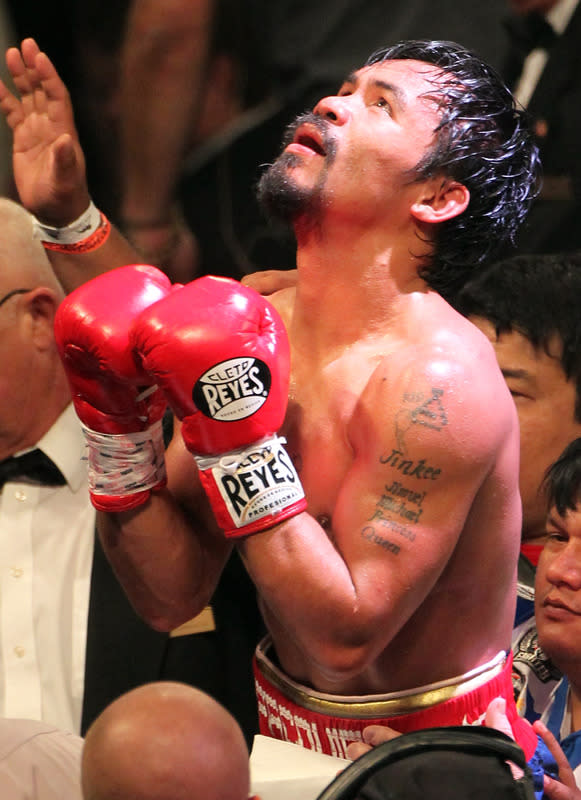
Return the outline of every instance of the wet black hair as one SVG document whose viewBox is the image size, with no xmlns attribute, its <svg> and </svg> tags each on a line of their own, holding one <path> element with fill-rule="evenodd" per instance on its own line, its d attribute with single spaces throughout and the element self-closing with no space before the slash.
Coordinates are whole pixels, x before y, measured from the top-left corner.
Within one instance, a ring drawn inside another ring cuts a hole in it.
<svg viewBox="0 0 581 800">
<path fill-rule="evenodd" d="M 471 193 L 467 209 L 461 214 L 440 224 L 430 262 L 421 268 L 420 274 L 430 286 L 449 300 L 479 265 L 495 260 L 514 239 L 520 225 L 539 190 L 540 178 L 540 162 L 527 112 L 517 107 L 514 98 L 497 72 L 471 51 L 451 41 L 409 40 L 377 51 L 368 58 L 366 66 L 389 60 L 411 59 L 427 63 L 441 69 L 443 74 L 434 78 L 435 94 L 442 97 L 441 117 L 434 144 L 416 166 L 411 179 L 419 181 L 439 175 L 462 183 Z"/>
<path fill-rule="evenodd" d="M 548 508 L 555 506 L 560 516 L 564 516 L 567 510 L 576 510 L 581 496 L 581 438 L 577 438 L 566 447 L 559 457 L 548 469 L 545 477 L 544 484 L 548 501 Z"/>
</svg>

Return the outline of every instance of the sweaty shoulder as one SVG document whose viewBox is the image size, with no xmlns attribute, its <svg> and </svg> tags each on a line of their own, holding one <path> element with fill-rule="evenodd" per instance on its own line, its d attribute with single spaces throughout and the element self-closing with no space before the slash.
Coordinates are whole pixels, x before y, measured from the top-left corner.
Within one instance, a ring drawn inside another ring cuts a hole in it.
<svg viewBox="0 0 581 800">
<path fill-rule="evenodd" d="M 477 328 L 438 298 L 435 302 L 421 303 L 418 309 L 414 308 L 406 323 L 405 336 L 381 359 L 371 377 L 365 393 L 365 401 L 376 410 L 378 428 L 373 435 L 395 440 L 396 448 L 403 453 L 437 453 L 440 461 L 450 459 L 450 465 L 479 467 L 485 471 L 491 467 L 508 436 L 513 436 L 518 427 L 514 406 L 490 344 Z"/>
</svg>

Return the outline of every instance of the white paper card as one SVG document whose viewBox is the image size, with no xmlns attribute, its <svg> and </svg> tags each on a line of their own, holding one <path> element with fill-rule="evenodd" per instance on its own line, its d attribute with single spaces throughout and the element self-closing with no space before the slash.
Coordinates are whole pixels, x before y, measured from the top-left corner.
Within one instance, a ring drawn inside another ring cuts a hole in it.
<svg viewBox="0 0 581 800">
<path fill-rule="evenodd" d="M 339 772 L 352 762 L 348 760 L 315 752 L 294 744 L 260 735 L 255 735 L 250 759 L 251 793 L 259 796 L 260 800 L 315 800 L 320 793 L 336 776 Z"/>
</svg>

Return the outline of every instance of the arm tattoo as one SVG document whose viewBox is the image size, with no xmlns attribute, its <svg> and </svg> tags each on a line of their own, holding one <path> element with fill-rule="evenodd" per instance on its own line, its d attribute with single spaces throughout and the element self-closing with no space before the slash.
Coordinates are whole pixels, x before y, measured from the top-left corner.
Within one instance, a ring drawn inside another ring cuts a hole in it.
<svg viewBox="0 0 581 800">
<path fill-rule="evenodd" d="M 413 410 L 411 413 L 411 422 L 417 424 L 421 424 L 436 430 L 440 430 L 448 424 L 446 412 L 441 399 L 444 393 L 442 389 L 433 388 L 431 397 Z"/>
<path fill-rule="evenodd" d="M 386 538 L 385 533 L 394 534 L 411 542 L 415 541 L 416 535 L 412 527 L 418 524 L 422 515 L 424 502 L 428 494 L 429 484 L 425 484 L 428 488 L 419 490 L 410 488 L 399 480 L 393 480 L 385 485 L 383 493 L 376 504 L 374 512 L 361 532 L 363 538 L 381 546 L 396 555 L 400 552 L 401 546 Z M 416 461 L 404 459 L 402 452 L 395 449 L 388 455 L 381 457 L 380 461 L 406 476 L 425 481 L 436 481 L 441 473 L 441 469 L 430 466 L 424 458 Z"/>
<path fill-rule="evenodd" d="M 398 444 L 402 450 L 405 446 L 404 441 L 406 432 L 413 425 L 419 424 L 434 430 L 439 431 L 449 423 L 443 401 L 444 390 L 432 386 L 431 393 L 427 398 L 423 392 L 406 392 L 403 396 L 404 407 L 398 413 L 396 417 L 396 435 Z"/>
<path fill-rule="evenodd" d="M 422 425 L 438 431 L 448 424 L 447 414 L 442 399 L 445 392 L 441 389 L 432 387 L 430 396 L 426 398 L 425 394 L 408 392 L 403 395 L 404 406 L 396 416 L 396 435 L 399 449 L 395 448 L 380 457 L 380 463 L 385 465 L 398 474 L 398 478 L 385 485 L 383 493 L 377 502 L 374 512 L 361 532 L 362 538 L 380 546 L 397 556 L 402 547 L 384 534 L 403 538 L 410 542 L 415 542 L 416 535 L 412 528 L 418 524 L 423 512 L 423 506 L 427 493 L 427 489 L 412 489 L 402 483 L 405 477 L 424 482 L 436 481 L 441 473 L 442 469 L 428 463 L 426 459 L 413 460 L 405 457 L 405 433 L 413 425 Z"/>
</svg>

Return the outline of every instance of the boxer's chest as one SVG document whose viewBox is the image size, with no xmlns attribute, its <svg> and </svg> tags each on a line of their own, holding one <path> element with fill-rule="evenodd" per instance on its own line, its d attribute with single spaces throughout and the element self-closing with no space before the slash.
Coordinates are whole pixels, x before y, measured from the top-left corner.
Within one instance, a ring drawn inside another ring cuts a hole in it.
<svg viewBox="0 0 581 800">
<path fill-rule="evenodd" d="M 347 363 L 338 363 L 322 369 L 295 373 L 291 380 L 288 409 L 282 434 L 287 437 L 287 448 L 299 472 L 309 505 L 309 513 L 318 518 L 331 518 L 338 494 L 355 456 L 352 434 L 357 425 L 359 399 L 372 370 L 372 366 L 352 372 Z"/>
</svg>

